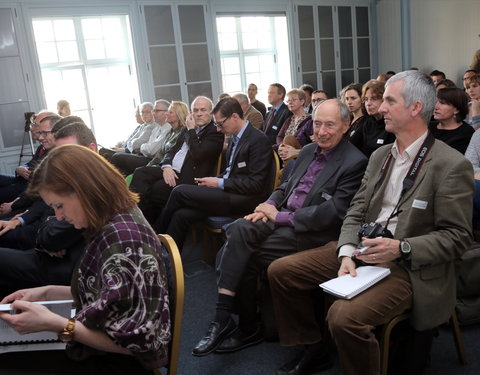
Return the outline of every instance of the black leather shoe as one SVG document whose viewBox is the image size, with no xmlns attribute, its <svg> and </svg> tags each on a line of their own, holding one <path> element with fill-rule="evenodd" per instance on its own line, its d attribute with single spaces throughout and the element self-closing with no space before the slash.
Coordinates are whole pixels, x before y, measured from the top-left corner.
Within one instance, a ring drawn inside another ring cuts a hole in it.
<svg viewBox="0 0 480 375">
<path fill-rule="evenodd" d="M 331 357 L 327 352 L 323 352 L 319 353 L 318 351 L 306 349 L 297 358 L 290 362 L 280 367 L 275 373 L 275 375 L 307 375 L 319 371 L 327 369 L 333 366 L 333 361 Z"/>
<path fill-rule="evenodd" d="M 231 317 L 230 317 L 227 324 L 221 330 L 219 323 L 214 321 L 211 322 L 206 334 L 199 342 L 196 347 L 192 351 L 192 355 L 197 356 L 205 356 L 215 351 L 223 341 L 224 339 L 228 337 L 235 332 L 237 328 L 235 323 Z"/>
<path fill-rule="evenodd" d="M 233 333 L 230 337 L 226 338 L 217 349 L 215 353 L 228 353 L 238 351 L 250 346 L 260 343 L 264 340 L 262 329 L 259 326 L 256 331 L 251 334 L 246 334 L 241 330 L 239 329 Z"/>
</svg>

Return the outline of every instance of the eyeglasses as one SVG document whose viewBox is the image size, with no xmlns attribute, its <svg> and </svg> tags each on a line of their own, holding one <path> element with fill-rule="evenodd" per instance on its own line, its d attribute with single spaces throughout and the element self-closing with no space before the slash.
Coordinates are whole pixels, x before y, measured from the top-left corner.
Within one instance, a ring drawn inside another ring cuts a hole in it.
<svg viewBox="0 0 480 375">
<path fill-rule="evenodd" d="M 39 131 L 35 133 L 39 136 L 41 136 L 46 137 L 47 135 L 52 133 L 52 131 Z"/>
<path fill-rule="evenodd" d="M 214 121 L 214 125 L 217 127 L 221 127 L 219 128 L 223 127 L 224 123 L 232 116 L 229 116 L 222 121 L 218 122 Z"/>
<path fill-rule="evenodd" d="M 141 111 L 141 114 L 148 114 L 152 112 L 153 111 Z"/>
<path fill-rule="evenodd" d="M 168 110 L 156 109 L 153 110 L 154 113 L 161 112 L 168 112 Z"/>
<path fill-rule="evenodd" d="M 301 99 L 297 98 L 290 98 L 292 99 L 288 99 L 287 102 L 288 103 L 292 103 L 296 101 L 298 101 Z"/>
</svg>

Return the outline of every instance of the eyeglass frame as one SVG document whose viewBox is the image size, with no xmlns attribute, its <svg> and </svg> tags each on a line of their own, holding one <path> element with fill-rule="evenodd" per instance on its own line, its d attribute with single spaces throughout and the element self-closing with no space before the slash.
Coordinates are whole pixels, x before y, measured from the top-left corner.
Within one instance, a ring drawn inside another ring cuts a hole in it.
<svg viewBox="0 0 480 375">
<path fill-rule="evenodd" d="M 217 122 L 214 120 L 213 122 L 215 127 L 220 128 L 222 128 L 224 124 L 227 120 L 231 118 L 232 115 L 228 115 L 230 116 L 226 117 L 223 121 Z"/>
</svg>

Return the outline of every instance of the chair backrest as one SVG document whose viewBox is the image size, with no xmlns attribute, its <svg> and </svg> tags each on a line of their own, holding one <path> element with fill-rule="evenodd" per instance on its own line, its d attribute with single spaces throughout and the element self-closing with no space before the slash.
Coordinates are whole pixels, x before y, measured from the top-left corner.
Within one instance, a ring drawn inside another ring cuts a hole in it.
<svg viewBox="0 0 480 375">
<path fill-rule="evenodd" d="M 175 295 L 170 298 L 173 303 L 170 304 L 171 332 L 171 344 L 169 354 L 168 375 L 175 375 L 177 371 L 180 347 L 180 343 L 182 323 L 184 303 L 184 276 L 182 260 L 177 245 L 171 236 L 164 234 L 157 234 L 158 237 L 161 242 L 166 248 L 170 258 L 172 278 L 173 284 L 171 289 Z M 161 373 L 156 370 L 157 375 Z"/>
</svg>

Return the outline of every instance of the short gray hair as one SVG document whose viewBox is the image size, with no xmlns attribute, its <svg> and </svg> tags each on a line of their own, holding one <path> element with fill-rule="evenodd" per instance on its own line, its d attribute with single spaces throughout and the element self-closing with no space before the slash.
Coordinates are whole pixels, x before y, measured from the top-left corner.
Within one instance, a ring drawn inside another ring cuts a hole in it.
<svg viewBox="0 0 480 375">
<path fill-rule="evenodd" d="M 166 101 L 168 100 L 162 99 L 158 99 L 160 100 L 156 100 L 154 104 L 155 104 L 155 106 L 160 103 L 161 104 L 165 107 L 164 108 L 168 109 L 170 106 L 170 102 Z"/>
<path fill-rule="evenodd" d="M 202 99 L 206 100 L 209 104 L 210 106 L 210 110 L 212 110 L 214 106 L 213 103 L 213 101 L 209 98 L 205 96 L 198 96 L 192 101 L 191 106 L 191 110 L 193 113 L 193 108 L 195 103 L 198 99 Z"/>
<path fill-rule="evenodd" d="M 340 117 L 342 122 L 350 122 L 351 120 L 351 116 L 350 112 L 348 108 L 340 99 L 336 98 L 332 99 L 328 99 L 323 101 L 313 109 L 311 117 L 314 118 L 317 110 L 319 109 L 322 104 L 328 101 L 334 101 L 337 103 L 340 113 Z"/>
<path fill-rule="evenodd" d="M 149 102 L 144 102 L 140 104 L 140 110 L 142 110 L 146 107 L 149 107 L 152 111 L 154 107 L 153 103 Z"/>
<path fill-rule="evenodd" d="M 403 86 L 401 90 L 401 94 L 405 104 L 405 109 L 419 100 L 423 105 L 420 115 L 424 121 L 424 122 L 428 124 L 432 115 L 436 101 L 436 89 L 430 76 L 422 72 L 414 70 L 409 70 L 398 73 L 390 78 L 386 83 L 386 88 L 392 83 L 401 80 L 403 81 Z"/>
<path fill-rule="evenodd" d="M 249 101 L 248 96 L 243 93 L 238 93 L 232 96 L 238 100 L 240 104 L 246 103 L 249 104 Z"/>
</svg>

